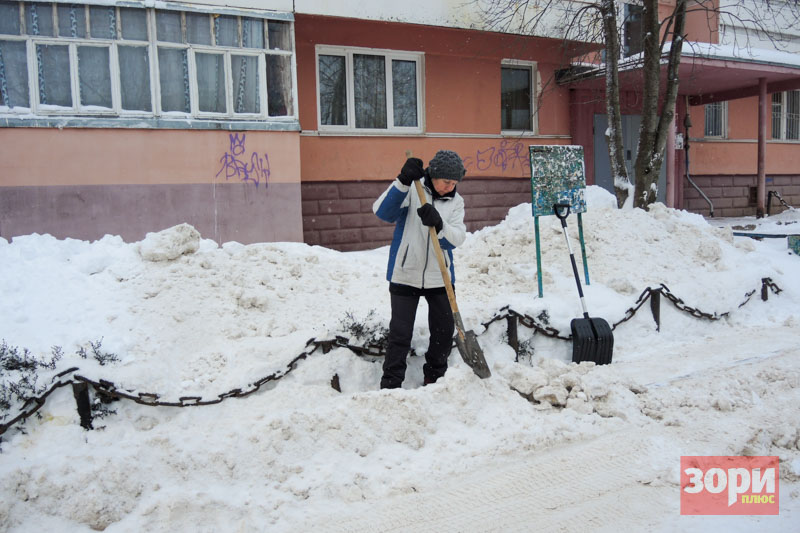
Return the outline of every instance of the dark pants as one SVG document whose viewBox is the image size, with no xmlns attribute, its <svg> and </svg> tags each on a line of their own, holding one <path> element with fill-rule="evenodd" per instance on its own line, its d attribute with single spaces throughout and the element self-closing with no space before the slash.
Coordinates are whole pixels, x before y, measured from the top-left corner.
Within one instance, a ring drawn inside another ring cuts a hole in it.
<svg viewBox="0 0 800 533">
<path fill-rule="evenodd" d="M 454 330 L 454 320 L 445 289 L 421 290 L 393 284 L 390 289 L 392 313 L 389 330 L 388 346 L 383 367 L 383 376 L 380 384 L 382 388 L 399 388 L 404 379 L 407 366 L 406 359 L 410 349 L 416 313 L 420 296 L 424 296 L 429 306 L 428 321 L 430 332 L 430 340 L 428 349 L 425 355 L 426 362 L 423 367 L 425 383 L 433 383 L 447 371 L 447 362 L 452 346 Z"/>
</svg>

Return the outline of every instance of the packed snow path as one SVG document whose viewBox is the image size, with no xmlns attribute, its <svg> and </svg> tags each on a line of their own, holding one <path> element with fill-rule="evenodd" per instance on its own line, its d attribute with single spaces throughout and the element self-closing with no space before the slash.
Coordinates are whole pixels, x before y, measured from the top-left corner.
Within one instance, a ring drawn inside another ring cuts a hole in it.
<svg viewBox="0 0 800 533">
<path fill-rule="evenodd" d="M 709 339 L 701 347 L 693 343 L 673 347 L 658 346 L 666 352 L 662 361 L 648 357 L 647 363 L 621 364 L 614 366 L 622 375 L 659 378 L 644 395 L 645 410 L 652 419 L 671 415 L 666 405 L 677 402 L 685 408 L 681 417 L 655 424 L 650 421 L 590 439 L 536 451 L 526 451 L 488 462 L 477 471 L 443 480 L 423 481 L 409 494 L 355 504 L 324 517 L 313 519 L 294 531 L 313 531 L 331 533 L 447 532 L 612 531 L 734 531 L 785 532 L 800 527 L 800 473 L 790 464 L 782 465 L 780 516 L 680 516 L 679 455 L 700 455 L 710 449 L 725 450 L 731 454 L 772 454 L 786 422 L 797 430 L 800 375 L 796 363 L 800 354 L 795 329 L 777 328 L 768 352 L 759 349 L 759 340 L 746 331 L 738 335 Z M 773 376 L 756 404 L 740 409 L 725 401 L 726 390 L 755 392 L 748 386 L 764 375 Z M 703 359 L 703 366 L 685 375 L 677 375 L 689 360 Z M 724 411 L 736 410 L 741 423 L 736 427 L 722 421 Z M 795 432 L 790 450 L 800 444 L 800 433 Z"/>
</svg>

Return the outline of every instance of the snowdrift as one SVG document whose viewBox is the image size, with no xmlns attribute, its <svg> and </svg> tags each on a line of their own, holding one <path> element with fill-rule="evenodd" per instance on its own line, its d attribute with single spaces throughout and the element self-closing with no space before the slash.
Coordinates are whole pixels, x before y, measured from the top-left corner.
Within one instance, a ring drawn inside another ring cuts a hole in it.
<svg viewBox="0 0 800 533">
<path fill-rule="evenodd" d="M 47 527 L 61 531 L 213 531 L 242 529 L 294 531 L 355 504 L 435 489 L 450 478 L 618 432 L 647 430 L 647 446 L 631 448 L 650 483 L 675 490 L 675 499 L 654 511 L 676 518 L 680 454 L 725 455 L 750 451 L 781 456 L 789 512 L 798 518 L 799 435 L 797 351 L 800 259 L 778 244 L 734 237 L 730 228 L 716 228 L 699 216 L 655 204 L 650 211 L 614 209 L 613 198 L 597 187 L 588 187 L 588 211 L 583 216 L 590 282 L 585 288 L 590 313 L 616 323 L 624 318 L 644 289 L 664 284 L 687 305 L 724 318 L 715 321 L 694 317 L 663 301 L 660 332 L 646 308 L 615 329 L 614 365 L 570 364 L 570 342 L 519 330 L 526 351 L 520 359 L 507 343 L 504 321 L 489 322 L 507 307 L 568 334 L 570 320 L 581 313 L 562 230 L 556 217 L 541 218 L 544 298 L 537 297 L 535 245 L 530 203 L 514 207 L 501 224 L 474 232 L 455 254 L 457 299 L 467 328 L 476 330 L 494 376 L 479 381 L 453 351 L 444 381 L 423 389 L 420 358 L 411 358 L 404 390 L 378 391 L 381 358 L 361 356 L 344 348 L 314 352 L 266 390 L 208 407 L 174 408 L 150 407 L 119 400 L 106 406 L 116 413 L 95 420 L 95 431 L 82 430 L 69 387 L 54 392 L 37 416 L 2 435 L 0 529 L 24 532 Z M 42 358 L 58 345 L 66 355 L 39 382 L 72 365 L 90 379 L 105 379 L 129 391 L 158 393 L 163 400 L 186 396 L 212 398 L 284 368 L 314 340 L 346 335 L 355 344 L 364 343 L 347 325 L 357 323 L 375 331 L 389 324 L 389 298 L 385 272 L 388 249 L 344 253 L 298 243 L 217 244 L 184 223 L 129 244 L 112 235 L 91 243 L 36 234 L 0 242 L 0 335 L 9 346 L 23 347 Z M 725 438 L 703 442 L 668 428 L 712 419 Z M 120 361 L 105 364 L 76 354 L 98 341 Z M 422 354 L 428 341 L 424 302 L 418 314 L 413 349 Z M 757 404 L 778 410 L 794 404 L 774 425 L 754 415 Z M 759 292 L 766 277 L 782 291 L 762 302 Z M 743 363 L 754 357 L 769 367 L 753 373 Z M 571 238 L 577 243 L 576 219 L 570 217 Z M 800 217 L 790 213 L 781 222 L 794 225 Z M 340 392 L 330 385 L 336 375 Z"/>
</svg>

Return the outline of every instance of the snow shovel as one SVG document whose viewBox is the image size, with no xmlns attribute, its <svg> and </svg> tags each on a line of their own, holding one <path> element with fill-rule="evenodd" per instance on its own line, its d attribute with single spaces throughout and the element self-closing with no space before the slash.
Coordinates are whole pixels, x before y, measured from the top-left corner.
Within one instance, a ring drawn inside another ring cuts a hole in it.
<svg viewBox="0 0 800 533">
<path fill-rule="evenodd" d="M 562 228 L 566 239 L 573 271 L 576 281 L 584 318 L 576 318 L 571 321 L 571 325 L 573 345 L 572 361 L 576 363 L 583 361 L 592 361 L 598 364 L 610 364 L 612 360 L 613 344 L 613 333 L 607 321 L 601 318 L 590 318 L 581 285 L 577 267 L 567 230 L 566 220 L 570 211 L 570 204 L 554 204 L 554 212 L 561 222 Z"/>
<path fill-rule="evenodd" d="M 475 333 L 471 330 L 465 332 L 464 327 L 456 301 L 455 295 L 436 231 L 435 227 L 429 227 L 431 241 L 433 242 L 435 252 L 442 275 L 457 331 L 456 344 L 462 358 L 467 365 L 471 367 L 475 374 L 482 379 L 490 377 L 491 373 L 481 348 L 478 343 Z M 419 180 L 415 180 L 416 190 L 422 206 L 426 204 L 426 197 L 422 185 Z"/>
</svg>

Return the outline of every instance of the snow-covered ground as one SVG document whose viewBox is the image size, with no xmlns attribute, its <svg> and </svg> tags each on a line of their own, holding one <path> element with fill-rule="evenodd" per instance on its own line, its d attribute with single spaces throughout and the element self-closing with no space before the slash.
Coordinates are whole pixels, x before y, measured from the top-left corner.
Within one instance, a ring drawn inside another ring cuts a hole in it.
<svg viewBox="0 0 800 533">
<path fill-rule="evenodd" d="M 519 328 L 526 351 L 518 360 L 506 340 L 506 319 L 484 325 L 510 308 L 569 335 L 571 319 L 582 315 L 561 227 L 555 216 L 540 219 L 544 297 L 538 297 L 534 235 L 530 204 L 514 207 L 502 224 L 475 232 L 456 252 L 456 295 L 467 328 L 475 330 L 494 375 L 480 381 L 453 350 L 445 379 L 422 388 L 421 357 L 411 357 L 404 390 L 379 391 L 380 358 L 359 355 L 345 348 L 313 352 L 284 377 L 250 395 L 203 407 L 152 407 L 124 400 L 108 404 L 116 413 L 94 420 L 95 430 L 82 430 L 70 386 L 54 391 L 36 417 L 6 431 L 0 444 L 0 531 L 275 531 L 552 531 L 556 530 L 717 531 L 787 531 L 800 529 L 800 257 L 789 252 L 785 239 L 734 238 L 730 224 L 655 205 L 650 211 L 613 209 L 613 198 L 597 187 L 587 188 L 589 210 L 583 216 L 590 284 L 584 287 L 590 314 L 618 324 L 646 288 L 663 285 L 687 307 L 721 319 L 696 318 L 662 297 L 659 331 L 647 304 L 615 328 L 613 365 L 571 364 L 571 343 Z M 217 245 L 185 224 L 153 234 L 136 244 L 111 236 L 92 242 L 33 235 L 0 242 L 0 338 L 45 359 L 57 345 L 65 354 L 54 370 L 42 370 L 39 385 L 48 384 L 52 375 L 75 365 L 88 379 L 111 381 L 122 390 L 159 394 L 164 402 L 191 395 L 207 401 L 281 371 L 314 340 L 349 336 L 352 345 L 362 344 L 351 326 L 388 327 L 389 301 L 385 271 L 388 249 L 345 253 L 294 243 Z M 776 455 L 781 458 L 779 516 L 692 517 L 679 515 L 681 455 Z M 797 210 L 751 222 L 765 233 L 773 223 L 784 233 L 800 220 Z M 120 360 L 104 365 L 75 353 L 97 342 Z M 427 341 L 426 305 L 420 303 L 413 348 L 423 354 Z M 764 277 L 781 290 L 760 299 Z M 578 244 L 576 217 L 568 217 L 574 247 Z M 4 370 L 6 384 L 19 375 Z M 330 385 L 336 375 L 341 393 Z"/>
</svg>

